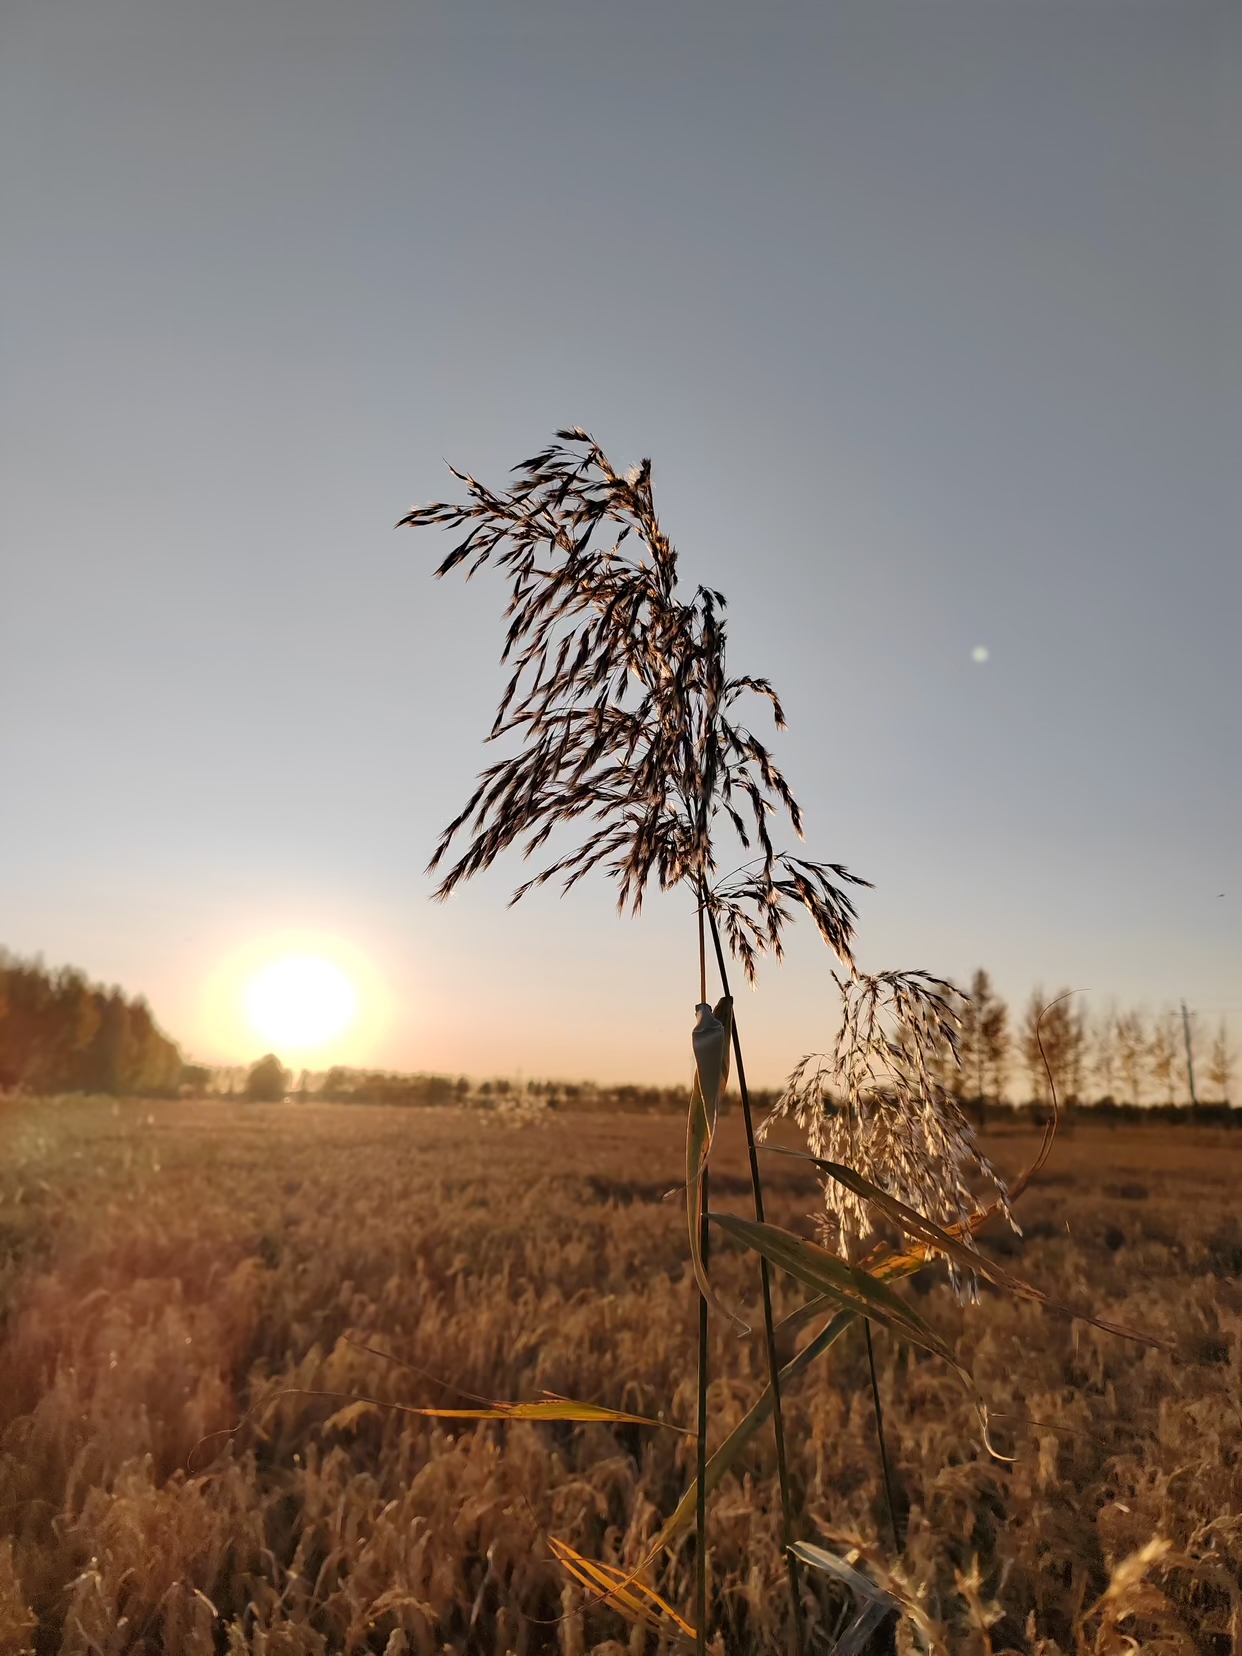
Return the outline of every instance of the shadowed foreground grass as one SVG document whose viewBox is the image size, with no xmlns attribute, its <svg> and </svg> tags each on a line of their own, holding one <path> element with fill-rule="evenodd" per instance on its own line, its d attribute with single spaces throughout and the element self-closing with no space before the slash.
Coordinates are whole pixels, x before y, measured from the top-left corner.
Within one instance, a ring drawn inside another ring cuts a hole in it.
<svg viewBox="0 0 1242 1656">
<path fill-rule="evenodd" d="M 693 1438 L 648 1427 L 443 1423 L 376 1407 L 344 1410 L 351 1396 L 411 1404 L 462 1404 L 435 1376 L 483 1397 L 513 1400 L 551 1391 L 693 1426 L 696 1316 L 678 1185 L 685 1132 L 679 1120 L 322 1106 L 138 1105 L 70 1101 L 0 1105 L 0 1653 L 262 1652 L 637 1651 L 656 1644 L 568 1584 L 545 1542 L 552 1534 L 594 1558 L 632 1565 L 693 1476 Z M 959 1308 L 934 1270 L 907 1289 L 975 1376 L 1015 1465 L 988 1458 L 968 1396 L 943 1366 L 876 1333 L 881 1391 L 909 1529 L 900 1575 L 950 1652 L 1242 1652 L 1242 1142 L 1228 1132 L 1080 1128 L 1063 1137 L 1019 1211 L 1026 1235 L 986 1243 L 1057 1301 L 1088 1307 L 1176 1342 L 1179 1361 L 984 1291 L 980 1307 Z M 792 1472 L 805 1539 L 851 1537 L 881 1567 L 893 1565 L 861 1336 L 853 1330 L 787 1399 Z M 714 1623 L 728 1651 L 784 1651 L 788 1635 L 774 1458 L 766 1436 L 714 1497 L 709 1520 Z M 714 1330 L 712 1413 L 721 1437 L 761 1392 L 767 1375 L 760 1333 Z M 768 1159 L 770 1217 L 807 1230 L 816 1187 L 793 1162 Z M 713 1203 L 750 1213 L 739 1125 L 728 1117 L 713 1159 Z M 757 1304 L 756 1265 L 722 1247 L 713 1267 L 726 1302 Z M 692 1536 L 654 1582 L 683 1611 L 692 1603 Z M 986 1147 L 1007 1173 L 1031 1158 L 1034 1135 L 997 1130 Z M 818 1587 L 811 1636 L 822 1650 L 844 1603 Z M 1172 1549 L 1121 1570 L 1122 1561 L 1157 1538 Z M 801 1296 L 777 1279 L 778 1317 Z"/>
</svg>

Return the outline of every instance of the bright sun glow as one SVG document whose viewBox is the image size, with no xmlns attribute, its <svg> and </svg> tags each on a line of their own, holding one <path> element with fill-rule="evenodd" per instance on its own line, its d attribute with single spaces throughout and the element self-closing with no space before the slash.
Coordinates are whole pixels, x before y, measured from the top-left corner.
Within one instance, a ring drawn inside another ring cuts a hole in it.
<svg viewBox="0 0 1242 1656">
<path fill-rule="evenodd" d="M 245 990 L 246 1011 L 253 1027 L 271 1047 L 279 1052 L 299 1052 L 322 1046 L 340 1036 L 354 1021 L 358 1013 L 358 998 L 351 982 L 337 966 L 325 958 L 308 955 L 289 955 L 271 962 L 252 977 Z"/>
</svg>

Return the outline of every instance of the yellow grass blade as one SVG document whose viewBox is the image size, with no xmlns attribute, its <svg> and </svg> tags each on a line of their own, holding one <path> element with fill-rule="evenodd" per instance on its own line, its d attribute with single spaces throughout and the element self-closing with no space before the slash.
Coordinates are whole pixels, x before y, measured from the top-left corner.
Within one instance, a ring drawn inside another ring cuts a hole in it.
<svg viewBox="0 0 1242 1656">
<path fill-rule="evenodd" d="M 549 1546 L 564 1569 L 591 1592 L 597 1601 L 607 1603 L 632 1625 L 638 1624 L 657 1631 L 669 1631 L 669 1623 L 681 1635 L 692 1640 L 695 1631 L 660 1594 L 631 1574 L 617 1567 L 586 1559 L 567 1543 L 549 1536 Z"/>
<path fill-rule="evenodd" d="M 262 1407 L 290 1395 L 326 1398 L 347 1398 L 348 1404 L 324 1422 L 325 1427 L 350 1427 L 366 1412 L 385 1409 L 417 1417 L 469 1421 L 521 1421 L 630 1424 L 666 1428 L 688 1436 L 696 1435 L 676 1424 L 609 1408 L 549 1395 L 542 1400 L 513 1403 L 498 1402 L 484 1407 L 456 1408 L 433 1406 L 415 1406 L 348 1393 L 305 1388 L 283 1388 L 264 1399 Z"/>
</svg>

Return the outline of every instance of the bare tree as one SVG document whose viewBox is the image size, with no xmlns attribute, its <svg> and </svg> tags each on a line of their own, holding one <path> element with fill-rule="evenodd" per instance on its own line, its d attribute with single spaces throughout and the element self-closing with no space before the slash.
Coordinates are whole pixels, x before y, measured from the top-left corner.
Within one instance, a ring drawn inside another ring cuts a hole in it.
<svg viewBox="0 0 1242 1656">
<path fill-rule="evenodd" d="M 1091 1028 L 1088 1046 L 1088 1069 L 1091 1096 L 1097 1101 L 1115 1102 L 1118 1066 L 1117 1017 L 1115 1006 L 1111 1006 L 1105 1013 L 1097 1018 Z"/>
<path fill-rule="evenodd" d="M 1212 1046 L 1207 1069 L 1208 1079 L 1219 1103 L 1230 1105 L 1232 1086 L 1236 1065 L 1236 1056 L 1230 1040 L 1226 1020 L 1222 1017 Z"/>
<path fill-rule="evenodd" d="M 1147 1054 L 1149 1067 L 1158 1103 L 1174 1103 L 1174 1081 L 1179 1053 L 1179 1044 L 1172 1014 L 1166 1011 L 1155 1018 L 1148 1042 Z"/>
<path fill-rule="evenodd" d="M 1132 1010 L 1118 1016 L 1115 1023 L 1115 1033 L 1119 1068 L 1126 1097 L 1124 1101 L 1135 1106 L 1141 1104 L 1144 1085 L 1148 1044 L 1144 1017 L 1140 1011 Z"/>
</svg>

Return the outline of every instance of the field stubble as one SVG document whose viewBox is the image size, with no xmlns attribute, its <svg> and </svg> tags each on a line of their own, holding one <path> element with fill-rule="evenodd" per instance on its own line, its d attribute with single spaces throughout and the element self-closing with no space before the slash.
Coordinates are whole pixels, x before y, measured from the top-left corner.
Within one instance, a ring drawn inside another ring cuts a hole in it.
<svg viewBox="0 0 1242 1656">
<path fill-rule="evenodd" d="M 552 1392 L 694 1427 L 697 1306 L 685 1256 L 683 1125 L 676 1118 L 337 1107 L 24 1101 L 0 1105 L 0 1652 L 126 1653 L 519 1652 L 655 1648 L 567 1581 L 546 1543 L 554 1535 L 591 1558 L 635 1565 L 693 1476 L 694 1438 L 645 1426 L 441 1423 L 381 1405 L 462 1405 L 464 1392 L 507 1401 Z M 979 1307 L 959 1306 L 935 1268 L 906 1288 L 975 1377 L 1015 1464 L 988 1457 L 968 1395 L 942 1364 L 876 1331 L 881 1392 L 908 1534 L 901 1576 L 950 1652 L 1242 1652 L 1242 1150 L 1237 1135 L 1194 1129 L 1075 1129 L 1020 1206 L 1023 1239 L 993 1228 L 983 1243 L 1061 1304 L 1092 1308 L 1176 1344 L 1177 1360 L 983 1289 Z M 880 1570 L 892 1562 L 862 1337 L 853 1329 L 786 1399 L 796 1505 L 808 1540 L 852 1538 Z M 714 1622 L 728 1651 L 784 1651 L 788 1633 L 774 1456 L 765 1436 L 715 1494 L 708 1519 Z M 762 1336 L 714 1328 L 713 1431 L 723 1437 L 767 1381 Z M 809 1233 L 817 1187 L 798 1164 L 772 1156 L 767 1167 L 769 1217 Z M 713 1205 L 750 1213 L 740 1122 L 726 1116 L 713 1156 Z M 720 1245 L 712 1269 L 726 1302 L 757 1305 L 755 1261 Z M 678 1607 L 693 1600 L 693 1537 L 664 1562 L 654 1584 Z M 1032 1158 L 1036 1134 L 999 1127 L 985 1145 L 1005 1173 Z M 811 1612 L 817 1649 L 843 1606 L 826 1587 Z M 776 1278 L 777 1317 L 799 1304 L 801 1291 Z"/>
</svg>

